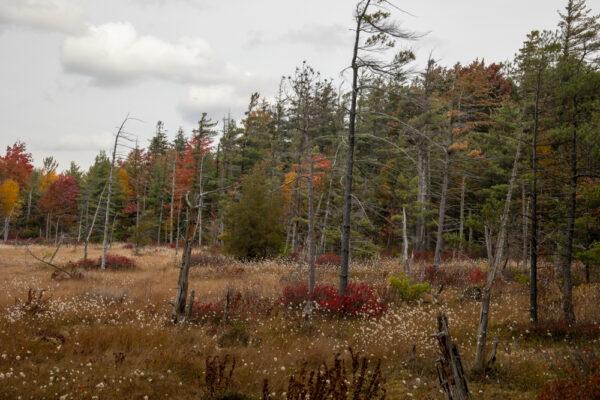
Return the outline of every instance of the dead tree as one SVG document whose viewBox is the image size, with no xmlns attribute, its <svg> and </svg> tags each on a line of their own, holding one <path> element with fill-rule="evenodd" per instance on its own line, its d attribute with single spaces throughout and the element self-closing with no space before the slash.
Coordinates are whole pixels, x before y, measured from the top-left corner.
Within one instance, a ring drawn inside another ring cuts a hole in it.
<svg viewBox="0 0 600 400">
<path fill-rule="evenodd" d="M 185 314 L 188 288 L 189 276 L 190 262 L 193 243 L 198 225 L 198 214 L 200 211 L 200 205 L 198 204 L 192 205 L 187 194 L 185 198 L 185 203 L 188 213 L 188 217 L 186 223 L 185 239 L 180 267 L 177 292 L 172 313 L 172 319 L 175 324 L 185 319 Z"/>
<path fill-rule="evenodd" d="M 438 332 L 435 336 L 438 342 L 440 356 L 436 363 L 437 372 L 440 385 L 446 394 L 448 400 L 467 400 L 471 398 L 461 359 L 458 348 L 449 335 L 448 320 L 445 314 L 441 313 L 437 316 L 438 328 Z"/>
<path fill-rule="evenodd" d="M 103 196 L 106 189 L 106 185 L 105 185 L 99 197 L 97 206 L 93 216 L 91 225 L 88 230 L 84 243 L 84 259 L 87 260 L 88 256 L 88 245 L 93 231 L 98 214 L 100 209 Z"/>
<path fill-rule="evenodd" d="M 509 187 L 506 196 L 503 213 L 501 217 L 499 231 L 496 241 L 495 249 L 495 253 L 492 258 L 490 269 L 487 275 L 487 280 L 482 292 L 482 301 L 477 340 L 476 357 L 474 369 L 481 371 L 485 368 L 485 349 L 488 330 L 489 315 L 489 311 L 491 300 L 492 288 L 498 268 L 503 260 L 506 241 L 507 237 L 507 228 L 513 191 L 516 179 L 521 150 L 521 143 L 522 135 L 519 135 L 517 142 L 518 142 L 509 183 Z"/>
<path fill-rule="evenodd" d="M 119 143 L 119 139 L 125 137 L 124 126 L 128 120 L 132 119 L 128 114 L 121 124 L 117 132 L 114 143 L 107 185 L 106 207 L 105 212 L 105 220 L 103 236 L 103 249 L 101 259 L 101 269 L 106 269 L 106 259 L 109 241 L 109 230 L 110 208 L 111 210 L 110 204 L 112 192 L 113 175 L 117 154 L 117 150 Z"/>
<path fill-rule="evenodd" d="M 350 253 L 351 219 L 355 141 L 357 114 L 357 103 L 360 89 L 359 72 L 364 71 L 372 74 L 383 75 L 398 74 L 406 63 L 415 57 L 411 52 L 400 52 L 396 55 L 391 63 L 374 59 L 368 54 L 380 53 L 386 49 L 393 46 L 396 39 L 414 39 L 415 35 L 400 29 L 398 25 L 390 20 L 391 14 L 387 8 L 392 3 L 381 0 L 362 0 L 357 3 L 355 14 L 355 32 L 351 64 L 352 77 L 351 98 L 349 113 L 349 122 L 347 140 L 347 154 L 344 178 L 343 211 L 343 217 L 341 233 L 341 259 L 339 279 L 339 293 L 345 296 L 348 284 Z"/>
<path fill-rule="evenodd" d="M 411 267 L 408 252 L 409 247 L 407 229 L 407 220 L 406 209 L 404 206 L 402 210 L 403 214 L 402 226 L 403 242 L 403 253 L 404 271 L 406 275 L 410 274 Z"/>
</svg>

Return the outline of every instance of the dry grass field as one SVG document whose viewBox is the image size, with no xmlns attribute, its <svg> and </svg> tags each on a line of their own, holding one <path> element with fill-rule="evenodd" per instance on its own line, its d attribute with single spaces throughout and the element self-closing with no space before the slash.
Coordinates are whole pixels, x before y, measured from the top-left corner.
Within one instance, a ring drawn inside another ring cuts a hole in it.
<svg viewBox="0 0 600 400">
<path fill-rule="evenodd" d="M 379 359 L 388 399 L 442 399 L 435 368 L 437 350 L 434 335 L 438 311 L 444 311 L 449 317 L 451 333 L 458 345 L 467 369 L 472 364 L 480 302 L 461 298 L 465 285 L 448 285 L 435 303 L 428 294 L 419 301 L 409 303 L 389 300 L 389 278 L 402 270 L 397 259 L 352 265 L 352 280 L 369 283 L 388 304 L 384 314 L 370 318 L 346 318 L 318 313 L 308 321 L 302 318 L 302 310 L 281 304 L 282 288 L 304 280 L 306 273 L 295 262 L 271 261 L 244 264 L 228 260 L 191 268 L 190 289 L 196 290 L 197 312 L 220 310 L 228 291 L 241 299 L 226 321 L 218 312 L 199 315 L 193 322 L 175 326 L 170 323 L 171 302 L 175 295 L 178 270 L 174 249 L 146 248 L 136 257 L 131 250 L 116 244 L 111 253 L 134 258 L 138 267 L 125 271 L 85 271 L 82 280 L 51 280 L 52 269 L 34 260 L 23 247 L 0 245 L 0 399 L 210 399 L 234 391 L 259 400 L 266 378 L 271 399 L 286 399 L 289 379 L 304 367 L 316 368 L 322 363 L 332 364 L 336 354 L 350 366 L 348 347 L 368 358 L 372 370 Z M 535 332 L 528 325 L 528 286 L 506 273 L 498 279 L 492 303 L 490 343 L 496 334 L 499 339 L 497 362 L 485 376 L 471 376 L 470 387 L 475 399 L 535 399 L 547 382 L 572 375 L 573 370 L 585 369 L 592 354 L 599 352 L 600 286 L 579 284 L 574 293 L 579 326 L 571 329 L 556 322 L 546 322 Z M 546 283 L 540 297 L 542 319 L 552 321 L 561 317 L 557 284 Z M 82 258 L 82 248 L 62 247 L 53 262 L 62 265 Z M 318 282 L 338 283 L 335 267 L 319 267 Z M 448 264 L 449 271 L 460 271 L 479 264 L 473 260 Z M 31 250 L 40 257 L 52 255 L 53 247 L 31 246 Z M 99 257 L 99 248 L 91 248 L 91 257 Z M 216 364 L 225 367 L 220 376 Z M 27 301 L 30 288 L 33 300 Z"/>
</svg>

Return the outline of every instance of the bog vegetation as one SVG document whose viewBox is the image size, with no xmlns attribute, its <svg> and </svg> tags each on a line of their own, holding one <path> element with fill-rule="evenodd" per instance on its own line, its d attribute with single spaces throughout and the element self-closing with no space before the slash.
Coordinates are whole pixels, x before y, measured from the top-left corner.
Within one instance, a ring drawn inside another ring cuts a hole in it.
<svg viewBox="0 0 600 400">
<path fill-rule="evenodd" d="M 74 163 L 62 171 L 51 156 L 36 169 L 26 144 L 18 141 L 0 157 L 0 216 L 3 220 L 0 266 L 0 398 L 135 398 L 278 399 L 483 398 L 596 399 L 600 390 L 600 315 L 597 306 L 600 296 L 600 20 L 583 0 L 567 0 L 554 30 L 529 32 L 513 60 L 498 64 L 477 58 L 468 64 L 442 65 L 432 57 L 421 71 L 411 51 L 394 51 L 421 35 L 403 30 L 392 20 L 398 9 L 385 0 L 361 0 L 356 6 L 349 89 L 323 76 L 305 62 L 282 81 L 278 97 L 270 101 L 253 92 L 243 119 L 224 118 L 221 130 L 208 114 L 199 115 L 198 125 L 188 133 L 182 128 L 170 139 L 161 120 L 147 148 L 139 145 L 125 128 L 136 121 L 128 116 L 121 124 L 110 153 L 101 152 L 86 172 Z M 456 345 L 463 359 L 457 361 L 444 345 Z"/>
</svg>

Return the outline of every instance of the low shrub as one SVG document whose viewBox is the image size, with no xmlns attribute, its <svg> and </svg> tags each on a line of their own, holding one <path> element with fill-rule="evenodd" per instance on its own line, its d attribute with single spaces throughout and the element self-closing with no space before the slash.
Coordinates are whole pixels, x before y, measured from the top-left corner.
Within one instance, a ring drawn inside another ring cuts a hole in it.
<svg viewBox="0 0 600 400">
<path fill-rule="evenodd" d="M 432 265 L 425 267 L 424 274 L 424 280 L 433 285 L 446 285 L 455 284 L 457 280 L 455 276 L 448 274 L 446 268 L 441 267 L 437 268 Z"/>
<path fill-rule="evenodd" d="M 336 288 L 330 285 L 317 285 L 311 298 L 308 293 L 308 287 L 305 283 L 296 285 L 284 287 L 281 302 L 289 306 L 300 306 L 310 299 L 314 301 L 317 305 L 317 309 L 326 313 L 336 314 L 342 316 L 364 316 L 371 317 L 381 315 L 386 309 L 385 304 L 380 300 L 372 286 L 365 283 L 352 283 L 348 285 L 347 292 L 344 296 L 340 295 Z"/>
<path fill-rule="evenodd" d="M 562 370 L 560 375 L 564 376 L 545 385 L 539 393 L 538 400 L 600 400 L 600 372 L 598 372 L 600 365 L 600 359 L 597 353 L 589 350 L 574 349 L 569 352 L 571 353 L 564 356 L 559 366 Z"/>
<path fill-rule="evenodd" d="M 475 267 L 468 271 L 468 280 L 471 285 L 479 285 L 483 283 L 486 279 L 486 273 L 482 271 L 479 267 Z"/>
<path fill-rule="evenodd" d="M 428 282 L 416 283 L 412 283 L 409 278 L 402 274 L 400 275 L 391 277 L 389 281 L 391 289 L 393 295 L 405 301 L 414 301 L 420 298 L 423 294 L 428 292 L 432 289 Z"/>
<path fill-rule="evenodd" d="M 250 334 L 249 334 L 245 323 L 240 321 L 234 321 L 219 337 L 217 342 L 220 347 L 247 346 L 250 340 Z"/>
<path fill-rule="evenodd" d="M 106 259 L 106 268 L 118 270 L 119 269 L 132 269 L 136 267 L 135 261 L 128 257 L 124 256 L 107 254 Z M 98 266 L 101 262 L 101 259 L 98 259 Z"/>
<path fill-rule="evenodd" d="M 193 322 L 219 322 L 225 320 L 239 320 L 253 317 L 270 315 L 275 305 L 275 303 L 272 298 L 262 296 L 253 291 L 249 290 L 242 292 L 232 289 L 228 289 L 222 300 L 214 302 L 194 302 L 191 312 L 190 320 Z"/>
<path fill-rule="evenodd" d="M 124 256 L 107 254 L 106 259 L 106 263 L 105 265 L 107 269 L 118 270 L 132 269 L 137 267 L 135 261 L 128 257 Z M 94 260 L 90 259 L 83 259 L 73 262 L 69 262 L 66 267 L 77 269 L 99 269 L 101 266 L 101 258 L 99 258 Z"/>
<path fill-rule="evenodd" d="M 529 285 L 530 279 L 528 275 L 527 274 L 519 273 L 514 276 L 515 283 L 516 282 L 525 286 Z"/>
<path fill-rule="evenodd" d="M 73 269 L 94 269 L 99 267 L 101 265 L 96 261 L 98 260 L 86 259 L 81 259 L 77 261 L 74 261 L 76 262 L 71 261 L 67 263 L 67 267 L 69 267 Z"/>
<path fill-rule="evenodd" d="M 219 302 L 194 302 L 191 312 L 191 319 L 194 321 L 218 321 L 222 319 L 224 312 L 224 306 Z"/>
<path fill-rule="evenodd" d="M 551 382 L 544 386 L 539 395 L 537 400 L 600 400 L 600 373 L 596 373 L 591 375 L 587 376 L 562 379 Z"/>
<path fill-rule="evenodd" d="M 327 253 L 320 255 L 316 258 L 315 262 L 317 266 L 325 266 L 334 267 L 340 265 L 341 259 L 341 258 L 338 254 L 332 253 Z"/>
</svg>

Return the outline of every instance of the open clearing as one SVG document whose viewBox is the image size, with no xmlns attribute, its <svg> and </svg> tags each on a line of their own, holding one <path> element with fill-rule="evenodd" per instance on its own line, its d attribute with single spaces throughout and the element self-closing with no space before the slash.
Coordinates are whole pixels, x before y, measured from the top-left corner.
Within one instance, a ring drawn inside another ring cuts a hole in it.
<svg viewBox="0 0 600 400">
<path fill-rule="evenodd" d="M 480 303 L 474 300 L 460 300 L 465 286 L 450 285 L 442 291 L 437 305 L 428 294 L 420 301 L 408 304 L 390 301 L 387 291 L 389 277 L 401 271 L 402 265 L 395 259 L 352 265 L 353 280 L 372 284 L 382 298 L 388 298 L 386 311 L 377 318 L 343 318 L 317 313 L 309 322 L 302 318 L 302 310 L 284 306 L 280 301 L 283 288 L 304 279 L 307 273 L 294 262 L 270 261 L 243 264 L 232 260 L 191 268 L 189 288 L 195 291 L 197 304 L 223 305 L 228 291 L 241 297 L 241 305 L 231 311 L 227 321 L 219 314 L 176 327 L 170 323 L 171 302 L 174 298 L 178 271 L 174 249 L 148 248 L 135 258 L 138 267 L 129 271 L 86 271 L 82 280 L 51 280 L 51 269 L 32 259 L 23 247 L 1 246 L 0 251 L 0 302 L 2 309 L 0 320 L 0 399 L 45 399 L 111 398 L 152 399 L 208 398 L 210 389 L 206 379 L 207 357 L 218 356 L 221 363 L 230 355 L 225 374 L 236 359 L 230 387 L 254 398 L 260 398 L 265 377 L 273 399 L 284 398 L 290 375 L 297 373 L 303 366 L 316 367 L 323 362 L 332 363 L 337 351 L 343 360 L 349 357 L 348 348 L 367 356 L 372 366 L 380 359 L 388 398 L 442 399 L 435 370 L 436 342 L 431 336 L 436 330 L 436 316 L 441 310 L 449 316 L 451 333 L 459 347 L 467 370 L 473 358 Z M 497 362 L 486 377 L 471 377 L 470 388 L 477 399 L 532 399 L 547 382 L 564 375 L 576 348 L 595 352 L 600 350 L 598 330 L 600 290 L 599 284 L 578 285 L 574 293 L 580 329 L 565 330 L 558 324 L 547 323 L 547 331 L 530 332 L 527 319 L 528 293 L 526 285 L 516 282 L 505 272 L 494 289 L 491 319 L 491 337 L 499 335 Z M 550 284 L 542 292 L 542 321 L 558 317 L 560 309 L 559 290 Z M 81 249 L 63 247 L 53 261 L 61 264 L 81 258 Z M 319 267 L 318 282 L 337 283 L 336 267 Z M 460 271 L 475 266 L 474 260 L 448 263 L 448 271 Z M 51 256 L 53 247 L 32 246 L 32 251 L 39 256 Z M 133 257 L 132 250 L 117 245 L 111 253 Z M 27 302 L 28 290 L 43 291 L 42 299 Z M 91 249 L 90 257 L 99 257 L 98 247 Z"/>
</svg>

